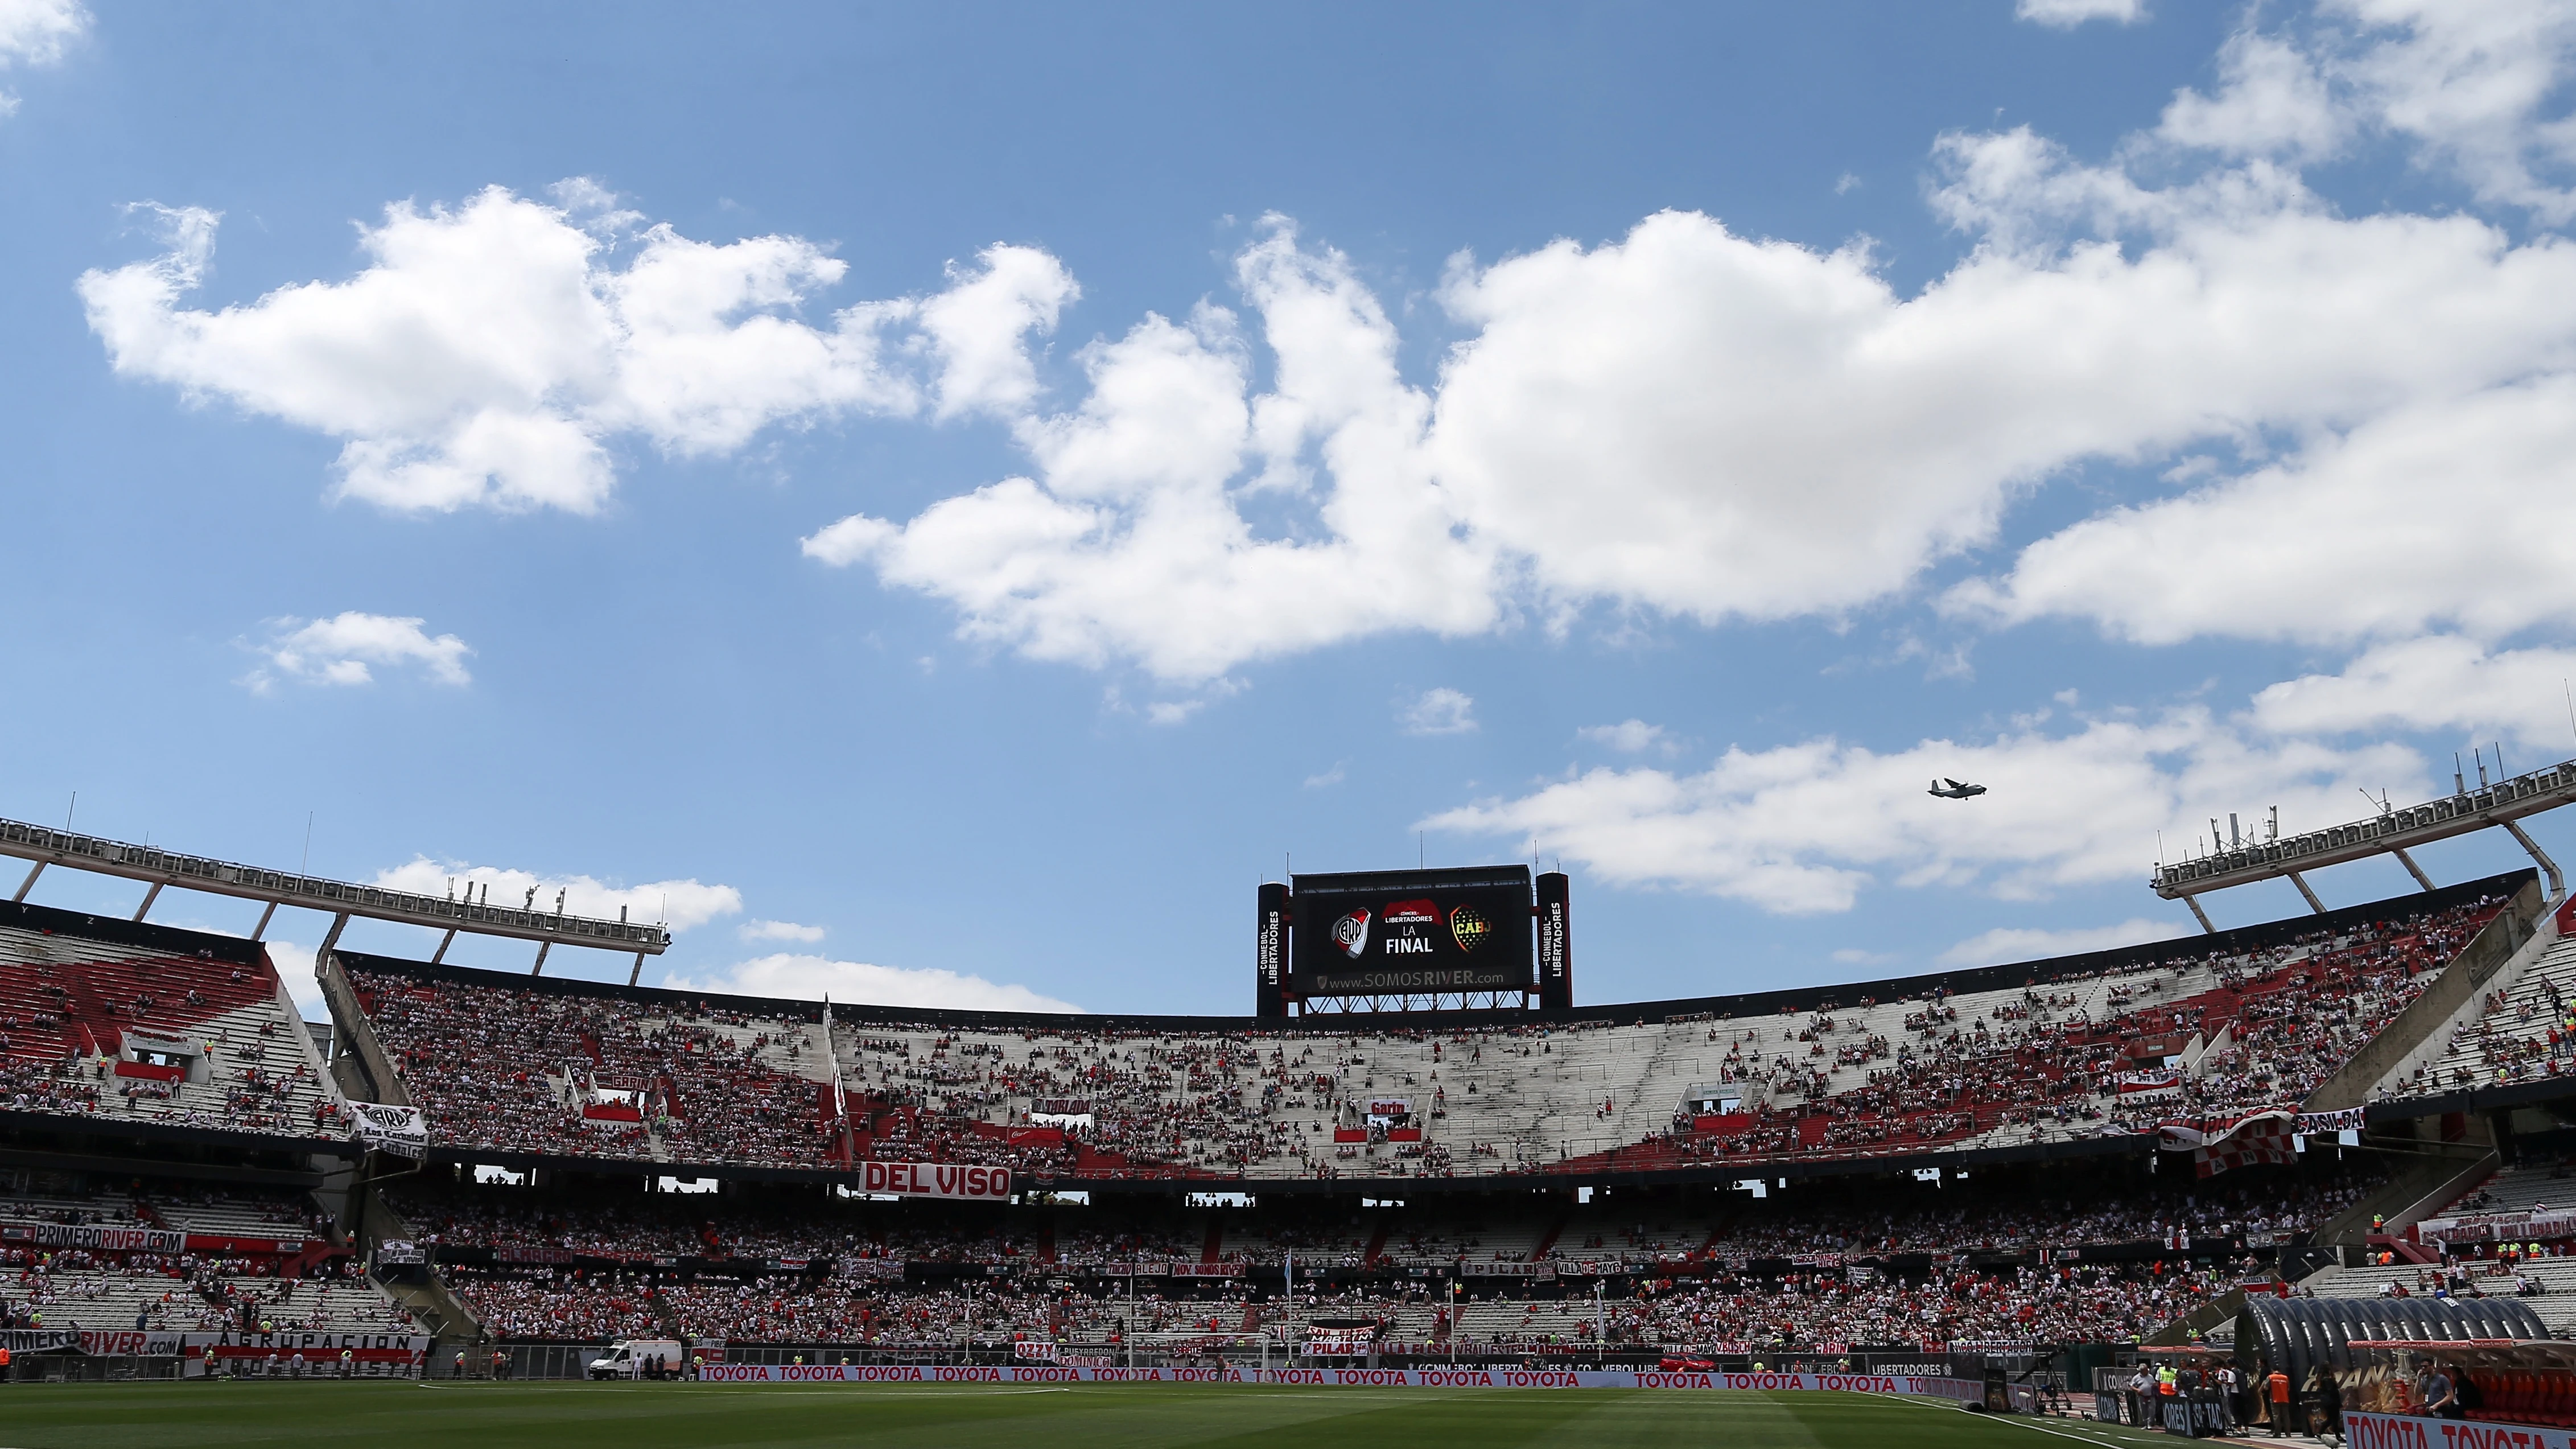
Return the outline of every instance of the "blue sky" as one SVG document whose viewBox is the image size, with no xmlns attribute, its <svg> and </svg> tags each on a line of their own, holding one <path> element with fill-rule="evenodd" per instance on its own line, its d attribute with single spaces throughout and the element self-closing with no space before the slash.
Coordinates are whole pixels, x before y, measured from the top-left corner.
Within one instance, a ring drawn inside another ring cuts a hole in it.
<svg viewBox="0 0 2576 1449">
<path fill-rule="evenodd" d="M 2576 149 L 2567 124 L 2576 17 L 2564 3 L 2212 5 L 2086 0 L 1881 5 L 1312 8 L 123 6 L 0 0 L 0 529 L 13 582 L 0 812 L 172 847 L 292 866 L 354 879 L 480 879 L 673 920 L 675 980 L 851 999 L 1245 1011 L 1252 887 L 1282 871 L 1539 859 L 1575 876 L 1578 998 L 1590 1003 L 1847 979 L 2111 944 L 2190 926 L 2143 878 L 2230 811 L 2304 830 L 2447 787 L 2452 752 L 2495 741 L 2516 771 L 2576 753 L 2576 489 Z M 2475 838 L 2426 853 L 2451 880 L 2521 863 L 2509 841 Z M 2319 875 L 2329 904 L 2398 892 L 2393 864 Z M 2297 911 L 2286 884 L 2213 899 L 2223 925 Z M 56 875 L 35 899 L 130 910 L 130 888 Z M 245 931 L 254 910 L 195 898 L 155 917 Z M 1963 805 L 1921 794 L 1935 771 L 1995 786 Z M 623 978 L 626 962 L 572 952 L 548 970 Z M 352 930 L 354 946 L 425 953 L 405 932 Z"/>
</svg>

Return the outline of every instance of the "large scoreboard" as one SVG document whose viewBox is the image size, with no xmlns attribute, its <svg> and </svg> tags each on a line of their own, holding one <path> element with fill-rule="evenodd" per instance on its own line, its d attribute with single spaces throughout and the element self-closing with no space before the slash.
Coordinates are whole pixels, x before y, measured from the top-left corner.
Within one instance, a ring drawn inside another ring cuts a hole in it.
<svg viewBox="0 0 2576 1449">
<path fill-rule="evenodd" d="M 1566 877 L 1555 872 L 1535 877 L 1525 864 L 1464 869 L 1298 875 L 1261 890 L 1257 947 L 1257 1015 L 1279 1017 L 1318 1001 L 1343 1005 L 1362 999 L 1381 1009 L 1458 1008 L 1474 996 L 1488 1007 L 1511 995 L 1522 1005 L 1571 1006 Z"/>
</svg>

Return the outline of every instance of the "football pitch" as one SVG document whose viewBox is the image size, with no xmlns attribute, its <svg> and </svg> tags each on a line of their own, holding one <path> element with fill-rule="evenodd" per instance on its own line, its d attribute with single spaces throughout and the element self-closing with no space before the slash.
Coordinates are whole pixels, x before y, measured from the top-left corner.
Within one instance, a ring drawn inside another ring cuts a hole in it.
<svg viewBox="0 0 2576 1449">
<path fill-rule="evenodd" d="M 124 1449 L 143 1444 L 365 1446 L 371 1449 L 495 1449 L 524 1445 L 558 1449 L 702 1449 L 706 1446 L 878 1445 L 946 1449 L 1147 1449 L 1157 1446 L 1329 1446 L 1335 1449 L 1490 1449 L 1516 1445 L 1685 1446 L 1697 1449 L 1851 1449 L 1895 1444 L 1930 1449 L 2140 1449 L 2152 1436 L 2078 1420 L 1987 1417 L 1932 1400 L 1854 1394 L 1639 1390 L 1370 1389 L 1211 1385 L 950 1386 L 505 1383 L 272 1385 L 195 1382 L 101 1386 L 0 1384 L 0 1449 Z"/>
</svg>

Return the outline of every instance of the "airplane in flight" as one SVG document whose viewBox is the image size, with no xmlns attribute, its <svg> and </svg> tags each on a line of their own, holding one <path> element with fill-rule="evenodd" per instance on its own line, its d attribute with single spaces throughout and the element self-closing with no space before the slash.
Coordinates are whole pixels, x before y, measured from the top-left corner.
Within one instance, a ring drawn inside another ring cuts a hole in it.
<svg viewBox="0 0 2576 1449">
<path fill-rule="evenodd" d="M 1987 787 L 1980 784 L 1965 783 L 1952 779 L 1937 779 L 1927 793 L 1936 797 L 1948 799 L 1966 799 L 1987 794 Z"/>
</svg>

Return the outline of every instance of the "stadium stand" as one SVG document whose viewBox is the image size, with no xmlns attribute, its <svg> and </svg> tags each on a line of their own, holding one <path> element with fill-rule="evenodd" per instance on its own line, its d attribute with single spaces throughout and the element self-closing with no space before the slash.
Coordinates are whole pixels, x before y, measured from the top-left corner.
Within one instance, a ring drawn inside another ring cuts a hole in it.
<svg viewBox="0 0 2576 1449">
<path fill-rule="evenodd" d="M 2170 1121 L 2297 1106 L 2410 1005 L 2505 903 L 2501 884 L 2431 906 L 2402 901 L 2366 918 L 2212 946 L 2196 942 L 2013 969 L 2011 982 L 1964 991 L 1928 977 L 1889 997 L 1816 993 L 1804 1009 L 1727 1002 L 1657 1004 L 1652 1017 L 1386 1025 L 1044 1017 L 913 1019 L 863 1008 L 822 1023 L 816 1007 L 516 978 L 342 953 L 367 1028 L 444 1144 L 532 1155 L 821 1168 L 864 1160 L 994 1164 L 1043 1179 L 1433 1177 L 1671 1169 L 2084 1143 Z"/>
<path fill-rule="evenodd" d="M 2419 1068 L 2405 1087 L 2419 1094 L 2576 1075 L 2576 939 L 2562 939 L 2510 988 L 2489 994 L 2482 1013 L 2453 1033 L 2448 1050 L 2435 1061 Z"/>
<path fill-rule="evenodd" d="M 1274 1206 L 1177 1208 L 1158 1195 L 1022 1207 L 862 1201 L 785 1185 L 708 1194 L 638 1191 L 634 1178 L 591 1177 L 555 1190 L 448 1180 L 404 1185 L 387 1199 L 489 1331 L 565 1342 L 668 1335 L 740 1345 L 1006 1344 L 1016 1336 L 1184 1345 L 1263 1332 L 1295 1336 L 1309 1319 L 1363 1317 L 1383 1324 L 1390 1340 L 1540 1353 L 1581 1345 L 1905 1344 L 2124 1337 L 2209 1301 L 2383 1178 L 2375 1159 L 2318 1152 L 2314 1160 L 2211 1182 L 2129 1161 L 2032 1165 L 1962 1178 L 1824 1178 L 1781 1192 L 1657 1189 L 1585 1203 L 1568 1191 L 1430 1198 L 1416 1206 L 1353 1211 L 1333 1200 L 1290 1198 Z M 1293 1256 L 1299 1292 L 1283 1294 Z"/>
<path fill-rule="evenodd" d="M 2417 1223 L 2545 1209 L 2568 1185 L 2543 1093 L 2576 1059 L 2576 969 L 2527 872 L 2312 918 L 2062 960 L 1846 986 L 1551 1012 L 1277 1020 L 941 1013 L 734 998 L 454 968 L 335 949 L 322 956 L 336 1050 L 319 1054 L 256 943 L 14 905 L 0 923 L 0 1308 L 13 1328 L 439 1334 L 437 1360 L 523 1345 L 558 1373 L 612 1339 L 673 1337 L 718 1354 L 998 1354 L 1035 1339 L 1071 1356 L 1284 1354 L 1322 1324 L 1361 1322 L 1394 1358 L 2033 1353 L 2204 1328 L 2222 1342 L 2242 1296 L 2514 1298 L 2576 1332 L 2576 1221 L 2516 1248 L 2425 1236 Z M 899 1162 L 1009 1167 L 1012 1202 L 868 1200 L 858 1169 Z M 2168 1129 L 2368 1102 L 2264 1156 L 2206 1162 Z M 431 1138 L 417 1166 L 350 1142 L 356 1100 L 419 1107 Z M 112 1249 L 31 1231 L 129 1224 L 175 1236 Z M 2464 1189 L 2445 1176 L 2517 1159 L 2530 1163 Z M 2460 1094 L 2504 1083 L 2521 1094 L 2490 1111 Z M 2405 1230 L 2371 1230 L 2403 1200 Z"/>
<path fill-rule="evenodd" d="M 347 1136 L 346 1108 L 264 950 L 254 943 L 18 904 L 0 904 L 0 1104 L 6 1108 L 290 1137 Z"/>
<path fill-rule="evenodd" d="M 372 1284 L 330 1237 L 330 1226 L 312 1206 L 275 1196 L 247 1196 L 182 1184 L 69 1196 L 0 1191 L 0 1325 L 15 1329 L 393 1332 L 408 1328 L 408 1316 Z M 159 1234 L 152 1247 L 74 1246 L 47 1241 L 47 1229 L 134 1228 Z"/>
</svg>

